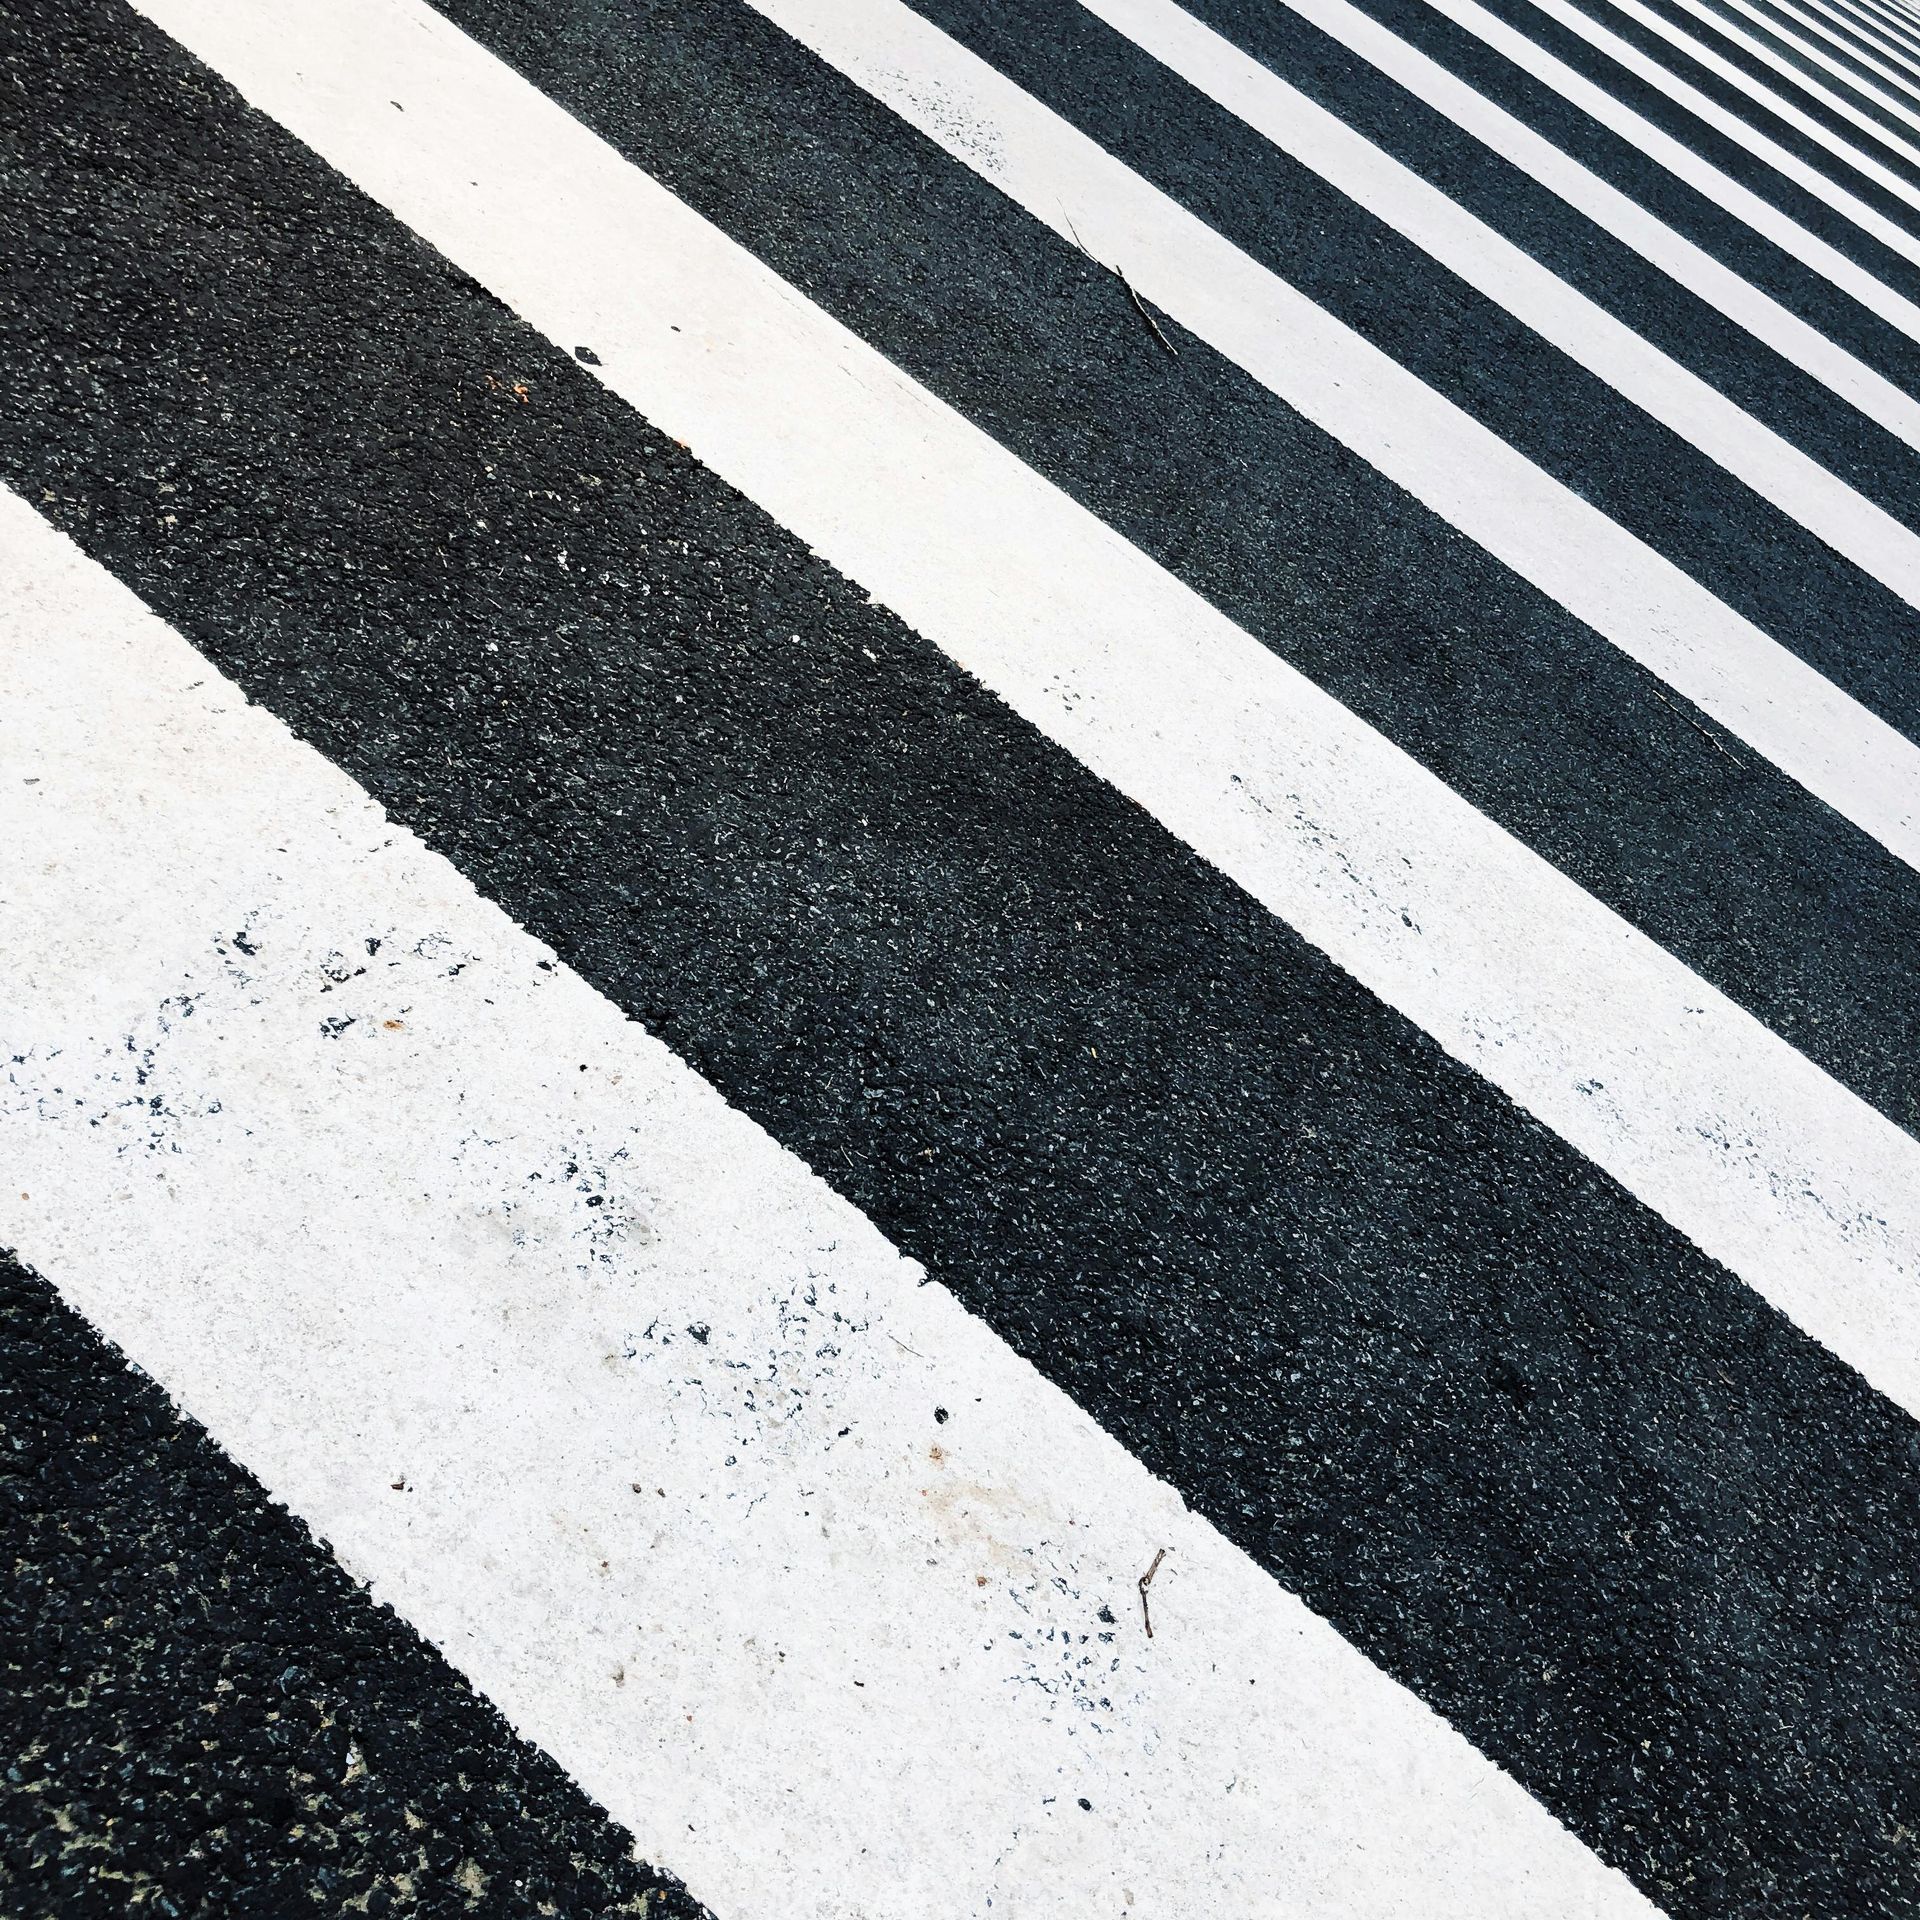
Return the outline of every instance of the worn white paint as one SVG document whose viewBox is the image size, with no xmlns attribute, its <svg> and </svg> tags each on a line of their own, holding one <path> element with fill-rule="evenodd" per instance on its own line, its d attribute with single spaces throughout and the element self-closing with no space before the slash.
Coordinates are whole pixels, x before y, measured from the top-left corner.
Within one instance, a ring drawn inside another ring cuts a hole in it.
<svg viewBox="0 0 1920 1920">
<path fill-rule="evenodd" d="M 1330 1913 L 1348 1920 L 1629 1920 L 1652 1910 L 1499 1771 L 1220 1538 L 817 1179 L 507 919 L 15 498 L 0 492 L 0 926 L 9 974 L 0 1098 L 0 1239 L 37 1267 L 635 1834 L 642 1856 L 679 1873 L 727 1919 Z M 1162 1547 L 1148 1640 L 1134 1583 Z"/>
<path fill-rule="evenodd" d="M 1229 112 L 1427 253 L 1433 260 L 1513 316 L 1908 603 L 1920 607 L 1920 537 L 1431 184 L 1170 0 L 1081 0 L 1082 5 Z M 834 5 L 836 16 L 860 13 L 859 5 Z"/>
<path fill-rule="evenodd" d="M 592 346 L 602 380 L 1240 885 L 1912 1411 L 1920 1406 L 1920 1143 L 1854 1096 L 858 339 L 417 0 L 141 0 L 144 10 L 557 344 Z M 1870 792 L 1888 838 L 1914 848 L 1920 783 L 1896 774 Z M 1834 778 L 1854 781 L 1879 751 L 1873 733 L 1831 741 Z M 991 152 L 1000 132 L 992 117 L 970 122 Z"/>
<path fill-rule="evenodd" d="M 1794 366 L 1909 445 L 1920 449 L 1920 402 L 1512 115 L 1346 0 L 1288 0 L 1292 10 L 1481 143 Z"/>
</svg>

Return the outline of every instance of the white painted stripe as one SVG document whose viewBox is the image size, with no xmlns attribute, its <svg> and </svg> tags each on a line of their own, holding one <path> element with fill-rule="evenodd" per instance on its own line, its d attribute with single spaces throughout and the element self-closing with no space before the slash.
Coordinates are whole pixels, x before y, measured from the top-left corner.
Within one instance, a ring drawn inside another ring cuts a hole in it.
<svg viewBox="0 0 1920 1920">
<path fill-rule="evenodd" d="M 1920 71 L 1920 35 L 1916 35 L 1915 26 L 1894 9 L 1877 4 L 1875 0 L 1851 0 L 1851 4 L 1843 4 L 1834 9 L 1844 19 L 1855 20 L 1869 31 L 1876 33 L 1882 42 L 1891 43 L 1902 59 Z"/>
<path fill-rule="evenodd" d="M 143 9 L 553 341 L 595 349 L 598 377 L 953 658 L 1042 732 L 1135 801 L 1377 994 L 1591 1158 L 1905 1406 L 1920 1409 L 1920 1145 L 1539 858 L 1099 521 L 902 373 L 417 0 L 144 0 Z M 949 103 L 977 139 L 997 137 L 962 95 Z"/>
<path fill-rule="evenodd" d="M 1672 23 L 1639 0 L 1607 0 L 1611 5 L 1747 96 L 1767 112 L 1791 125 L 1888 193 L 1920 210 L 1920 188 L 1837 134 L 1756 77 Z M 1831 90 L 1730 21 L 1718 19 L 1695 0 L 1675 0 L 1684 9 L 1702 14 L 1722 35 L 1887 150 L 1914 165 L 1920 165 L 1920 152 L 1898 133 Z"/>
<path fill-rule="evenodd" d="M 1727 5 L 1806 57 L 1862 99 L 1876 101 L 1905 124 L 1905 128 L 1890 128 L 1841 94 L 1835 94 L 1820 80 L 1703 0 L 1674 0 L 1675 5 L 1735 46 L 1742 49 L 1811 98 L 1817 100 L 1896 153 L 1919 165 L 1920 155 L 1909 143 L 1907 130 L 1920 129 L 1913 103 L 1887 94 L 1857 70 L 1832 57 L 1818 42 L 1809 42 L 1747 0 L 1727 0 Z M 1675 43 L 1690 53 L 1696 44 L 1690 35 L 1666 23 Z M 1748 75 L 1749 83 L 1759 86 L 1769 111 L 1777 111 L 1772 92 Z M 1632 16 L 1664 19 L 1634 0 Z M 1624 0 L 1612 0 L 1625 11 Z"/>
<path fill-rule="evenodd" d="M 1862 11 L 1847 11 L 1825 0 L 1807 0 L 1810 10 L 1832 24 L 1827 30 L 1829 39 L 1855 58 L 1864 58 L 1859 49 L 1864 45 L 1911 89 L 1920 78 L 1920 66 L 1916 66 L 1912 53 L 1888 29 L 1884 21 Z M 1784 9 L 1797 15 L 1797 9 Z"/>
<path fill-rule="evenodd" d="M 1916 46 L 1883 8 L 1864 4 L 1836 4 L 1834 0 L 1817 0 L 1820 10 L 1853 32 L 1870 41 L 1900 66 L 1920 74 L 1920 46 Z"/>
<path fill-rule="evenodd" d="M 1920 403 L 1519 120 L 1346 0 L 1287 0 L 1292 10 L 1479 141 L 1610 235 L 1908 445 L 1920 449 Z"/>
<path fill-rule="evenodd" d="M 1910 863 L 1920 866 L 1920 750 L 1667 560 L 1146 181 L 898 0 L 749 0 L 756 7 L 1058 233 L 1124 270 L 1130 285 L 1268 388 Z"/>
<path fill-rule="evenodd" d="M 1082 5 L 1278 147 L 1358 203 L 1896 594 L 1920 607 L 1920 537 L 1493 229 L 1232 43 L 1168 0 L 1081 0 Z M 787 0 L 768 0 L 776 15 Z"/>
<path fill-rule="evenodd" d="M 1831 22 L 1842 18 L 1816 0 L 1810 0 L 1812 11 L 1794 4 L 1794 0 L 1774 0 L 1779 17 L 1753 4 L 1751 0 L 1726 0 L 1726 4 L 1788 45 L 1793 46 L 1864 97 L 1881 99 L 1890 111 L 1898 112 L 1910 125 L 1920 126 L 1920 94 L 1913 77 L 1879 57 L 1871 46 L 1865 46 L 1835 30 Z M 1688 9 L 1719 30 L 1720 15 L 1695 1 Z M 1861 68 L 1898 92 L 1894 95 L 1884 95 L 1879 88 L 1866 82 Z M 1793 32 L 1783 21 L 1795 21 L 1811 38 Z"/>
<path fill-rule="evenodd" d="M 1920 264 L 1920 238 L 1866 204 L 1825 173 L 1803 161 L 1743 119 L 1589 17 L 1569 0 L 1530 0 L 1535 8 L 1571 31 L 1703 122 L 1755 155 L 1783 177 L 1820 200 L 1899 256 Z M 1920 191 L 1850 148 L 1822 126 L 1770 95 L 1742 73 L 1743 91 L 1754 90 L 1775 113 L 1828 148 L 1895 197 L 1920 207 Z M 1428 0 L 1450 16 L 1459 0 Z M 1697 56 L 1710 67 L 1719 58 L 1703 48 Z"/>
<path fill-rule="evenodd" d="M 1653 1910 L 1497 1769 L 1224 1541 L 801 1165 L 520 930 L 10 494 L 0 493 L 0 673 L 9 818 L 0 861 L 9 974 L 0 1231 L 507 1713 L 722 1915 L 972 1917 L 986 1912 L 1538 1916 L 1624 1920 Z M 1135 1581 L 1161 1546 L 1152 1641 L 1142 1634 Z"/>
<path fill-rule="evenodd" d="M 1920 342 L 1920 308 L 1757 194 L 1740 184 L 1473 0 L 1425 0 L 1429 6 L 1550 88 L 1703 196 L 1907 336 Z M 1840 210 L 1890 249 L 1920 264 L 1920 247 L 1902 229 L 1779 149 L 1782 172 L 1807 176 L 1798 182 L 1830 205 L 1836 196 L 1846 203 Z M 1734 116 L 1727 116 L 1740 130 L 1731 136 L 1745 146 L 1758 137 Z"/>
</svg>

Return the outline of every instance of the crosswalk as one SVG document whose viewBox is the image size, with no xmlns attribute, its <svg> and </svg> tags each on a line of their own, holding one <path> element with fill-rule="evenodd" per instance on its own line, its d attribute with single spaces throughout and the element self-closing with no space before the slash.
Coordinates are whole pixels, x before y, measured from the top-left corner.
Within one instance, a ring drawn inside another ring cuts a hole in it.
<svg viewBox="0 0 1920 1920">
<path fill-rule="evenodd" d="M 1901 1914 L 1920 1902 L 1920 1574 L 1920 17 L 1889 0 L 460 0 L 0 0 L 9 250 L 0 417 L 6 1051 L 0 1227 L 18 1597 L 5 1655 L 28 1732 L 0 1803 L 0 1908 L 35 1913 L 1754 1915 Z"/>
</svg>

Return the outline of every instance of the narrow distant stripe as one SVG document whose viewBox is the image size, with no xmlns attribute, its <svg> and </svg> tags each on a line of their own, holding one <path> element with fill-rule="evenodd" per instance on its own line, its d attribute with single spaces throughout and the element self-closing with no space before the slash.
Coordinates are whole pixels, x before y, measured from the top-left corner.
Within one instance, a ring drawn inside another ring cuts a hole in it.
<svg viewBox="0 0 1920 1920">
<path fill-rule="evenodd" d="M 1883 375 L 1513 115 L 1346 0 L 1287 0 L 1292 10 L 1484 145 L 1617 240 L 1910 447 L 1920 448 L 1920 402 Z"/>
<path fill-rule="evenodd" d="M 17 501 L 0 491 L 1 633 L 13 776 L 35 781 L 6 838 L 9 966 L 28 990 L 9 1017 L 2 1230 L 509 1716 L 724 1914 L 975 1916 L 994 1907 L 1255 1916 L 1294 1910 L 1398 1920 L 1410 1884 L 1435 1916 L 1628 1920 L 1653 1910 L 1488 1761 L 1221 1538 L 795 1160 L 569 971 Z M 1163 1549 L 1147 1638 L 1137 1581 Z"/>
<path fill-rule="evenodd" d="M 1920 71 L 1920 33 L 1913 24 L 1901 18 L 1891 9 L 1863 0 L 1855 0 L 1855 4 L 1845 9 L 1843 17 L 1856 18 L 1871 31 L 1875 31 L 1880 39 L 1890 41 L 1899 51 L 1905 63 Z"/>
<path fill-rule="evenodd" d="M 1640 0 L 1604 0 L 1610 6 L 1787 125 L 1908 206 L 1920 210 L 1920 187 L 1794 104 L 1774 87 L 1680 28 Z M 1920 166 L 1920 154 L 1907 139 L 1796 67 L 1732 22 L 1722 20 L 1716 29 L 1760 66 L 1780 77 L 1911 167 Z M 1674 1 L 1689 12 L 1688 0 Z"/>
<path fill-rule="evenodd" d="M 1910 303 L 1920 298 L 1920 272 L 1817 200 L 1799 191 L 1735 144 L 1701 126 L 1655 91 L 1617 70 L 1583 41 L 1511 0 L 1466 0 L 1499 26 L 1509 25 L 1521 47 L 1555 61 L 1598 96 L 1591 111 L 1443 12 L 1439 0 L 1351 0 L 1353 4 L 1493 98 L 1605 178 L 1908 389 L 1920 394 L 1920 356 L 1906 339 L 1820 272 L 1751 226 L 1749 216 L 1774 218 L 1814 239 L 1870 282 Z M 1626 109 L 1672 142 L 1674 152 L 1657 158 L 1599 116 L 1614 106 Z M 1709 177 L 1723 177 L 1753 204 L 1730 209 L 1672 168 L 1686 159 L 1705 163 Z M 1214 15 L 1227 9 L 1229 30 L 1244 41 L 1246 20 L 1264 17 L 1257 0 L 1193 0 Z"/>
<path fill-rule="evenodd" d="M 1545 85 L 1696 191 L 1914 341 L 1920 343 L 1920 307 L 1766 199 L 1740 183 L 1473 0 L 1423 0 L 1426 5 Z M 1782 150 L 1770 147 L 1760 158 L 1905 260 L 1920 265 L 1920 246 L 1899 225 L 1860 203 Z M 1751 152 L 1757 138 L 1745 124 L 1701 98 L 1701 105 L 1728 125 L 1717 128 Z M 1623 52 L 1632 59 L 1641 58 L 1622 42 Z"/>
<path fill-rule="evenodd" d="M 1507 836 L 1271 654 L 909 380 L 423 7 L 357 0 L 352 11 L 157 8 L 225 71 L 556 341 L 592 340 L 601 379 L 776 514 L 1049 736 L 1142 805 L 1259 899 L 1902 1399 L 1920 1406 L 1920 1299 L 1915 1293 L 1920 1146 Z"/>
<path fill-rule="evenodd" d="M 1903 48 L 1874 17 L 1857 11 L 1849 12 L 1830 4 L 1830 0 L 1809 0 L 1809 18 L 1822 24 L 1829 38 L 1851 57 L 1877 65 L 1910 92 L 1920 98 L 1920 68 L 1909 49 Z M 1791 14 L 1791 8 L 1779 10 Z"/>
<path fill-rule="evenodd" d="M 1666 31 L 1658 31 L 1623 10 L 1610 11 L 1604 1 L 1581 9 L 1663 68 L 1828 176 L 1845 182 L 1862 200 L 1912 230 L 1909 211 L 1898 199 L 1836 157 L 1828 142 L 1836 141 L 1920 187 L 1920 171 L 1896 150 L 1910 130 L 1860 95 L 1850 105 L 1882 134 L 1878 143 L 1826 98 L 1827 77 L 1769 31 L 1757 31 L 1742 19 L 1709 9 L 1702 20 L 1690 17 L 1677 0 L 1642 0 Z M 1718 136 L 1689 124 L 1684 110 L 1663 99 L 1654 104 L 1674 133 L 1711 149 Z M 1600 57 L 1593 76 L 1648 106 L 1647 90 L 1631 79 L 1617 77 Z M 1487 0 L 1523 31 L 1530 29 L 1523 0 Z M 1783 184 L 1760 173 L 1751 180 L 1763 192 L 1778 192 Z M 1792 122 L 1796 113 L 1825 132 L 1824 142 Z M 1554 39 L 1559 30 L 1541 21 L 1541 38 Z M 1717 62 L 1743 78 L 1744 85 L 1725 77 Z M 1746 44 L 1748 38 L 1764 46 L 1761 52 Z M 1578 56 L 1592 54 L 1583 44 Z"/>
<path fill-rule="evenodd" d="M 1920 106 L 1920 78 L 1892 47 L 1857 16 L 1846 15 L 1823 0 L 1767 0 L 1759 6 L 1748 0 L 1738 11 L 1769 30 L 1780 31 L 1788 26 L 1796 27 L 1839 61 L 1847 75 L 1872 75 L 1879 84 L 1897 89 L 1911 106 Z"/>
<path fill-rule="evenodd" d="M 1814 651 L 1806 644 L 1814 626 L 1831 617 L 1856 634 L 1882 632 L 1887 594 L 1801 533 L 1751 491 L 1729 483 L 1652 422 L 1518 329 L 1449 275 L 1411 273 L 1419 302 L 1395 305 L 1348 264 L 1361 233 L 1374 253 L 1390 240 L 1362 215 L 1343 228 L 1291 183 L 1277 151 L 1263 166 L 1192 89 L 1170 79 L 1151 119 L 1104 106 L 1091 69 L 1132 70 L 1116 36 L 1087 19 L 1058 31 L 1079 53 L 1073 65 L 1036 58 L 995 14 L 969 15 L 970 0 L 929 0 L 920 9 L 1276 271 L 1297 284 L 1609 515 L 1650 541 L 1695 578 L 1871 705 L 1863 684 L 1849 677 L 1850 649 Z M 1905 525 L 1920 527 L 1920 462 L 1909 445 L 1854 408 L 1836 406 L 1817 382 L 1601 225 L 1580 216 L 1504 148 L 1478 139 L 1357 53 L 1294 12 L 1229 0 L 1185 0 L 1185 10 L 1420 176 L 1565 282 Z M 1581 157 L 1572 170 L 1595 167 L 1660 210 L 1647 225 L 1725 248 L 1735 286 L 1780 288 L 1826 328 L 1891 368 L 1920 356 L 1839 293 L 1699 202 L 1696 196 L 1435 15 L 1429 35 L 1483 89 L 1505 68 L 1506 98 Z M 1808 586 L 1791 612 L 1754 590 L 1760 576 L 1783 565 Z M 1327 245 L 1302 246 L 1286 228 L 1284 211 L 1298 204 L 1303 231 L 1327 230 Z M 1667 468 L 1694 476 L 1656 492 L 1648 481 Z M 1207 184 L 1247 169 L 1247 195 Z M 1863 593 L 1881 607 L 1841 611 Z"/>
<path fill-rule="evenodd" d="M 1909 864 L 1920 867 L 1920 749 L 1648 546 L 1525 459 L 1506 443 L 897 0 L 754 0 L 752 4 L 1046 224 L 1120 272 L 1138 292 L 1567 609 Z"/>
<path fill-rule="evenodd" d="M 1877 49 L 1902 68 L 1920 75 L 1920 47 L 1908 39 L 1881 8 L 1864 4 L 1838 5 L 1832 0 L 1814 0 L 1819 11 L 1864 43 Z"/>
<path fill-rule="evenodd" d="M 1908 38 L 1882 8 L 1864 4 L 1840 5 L 1831 0 L 1819 0 L 1819 10 L 1860 41 L 1875 48 L 1901 68 L 1920 74 L 1920 47 Z"/>
<path fill-rule="evenodd" d="M 1854 90 L 1914 128 L 1920 128 L 1920 94 L 1916 94 L 1914 81 L 1886 64 L 1870 50 L 1853 42 L 1818 17 L 1782 0 L 1772 14 L 1748 0 L 1725 0 L 1735 11 Z M 1711 8 L 1692 0 L 1686 10 L 1719 29 L 1722 18 Z M 1785 22 L 1793 22 L 1805 32 L 1795 32 Z"/>
<path fill-rule="evenodd" d="M 1827 173 L 1803 161 L 1741 115 L 1726 108 L 1620 36 L 1603 27 L 1568 0 L 1529 0 L 1529 4 L 1708 127 L 1736 143 L 1786 180 L 1823 202 L 1871 237 L 1909 262 L 1920 263 L 1920 237 L 1863 201 Z M 1892 198 L 1920 210 L 1920 189 L 1839 139 L 1819 123 L 1749 79 L 1740 70 L 1661 22 L 1653 30 L 1671 43 L 1684 43 L 1691 56 Z M 1453 18 L 1461 18 L 1471 0 L 1430 0 Z"/>
<path fill-rule="evenodd" d="M 1920 607 L 1920 537 L 1458 204 L 1169 0 L 1080 0 L 1090 11 L 1455 273 L 1903 599 Z"/>
</svg>

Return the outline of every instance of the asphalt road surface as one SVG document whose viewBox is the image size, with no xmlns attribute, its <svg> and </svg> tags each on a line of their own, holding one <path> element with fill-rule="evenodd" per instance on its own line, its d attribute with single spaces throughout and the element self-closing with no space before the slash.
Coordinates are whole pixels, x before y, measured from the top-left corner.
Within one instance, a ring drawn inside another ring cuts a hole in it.
<svg viewBox="0 0 1920 1920">
<path fill-rule="evenodd" d="M 833 0 L 828 0 L 0 0 L 0 1911 L 13 1920 L 665 1915 L 727 1919 L 1815 1920 L 1920 1914 L 1920 16 L 1898 0 Z"/>
</svg>

